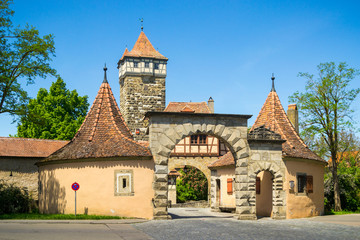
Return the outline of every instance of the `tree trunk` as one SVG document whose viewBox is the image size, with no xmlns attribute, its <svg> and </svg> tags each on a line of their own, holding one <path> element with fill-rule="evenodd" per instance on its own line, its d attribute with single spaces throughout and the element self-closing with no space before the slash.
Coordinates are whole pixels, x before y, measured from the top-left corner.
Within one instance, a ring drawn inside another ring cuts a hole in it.
<svg viewBox="0 0 360 240">
<path fill-rule="evenodd" d="M 334 196 L 334 211 L 341 211 L 341 207 L 340 192 L 339 182 L 337 172 L 337 158 L 336 154 L 333 154 L 332 159 L 332 174 L 333 178 Z"/>
</svg>

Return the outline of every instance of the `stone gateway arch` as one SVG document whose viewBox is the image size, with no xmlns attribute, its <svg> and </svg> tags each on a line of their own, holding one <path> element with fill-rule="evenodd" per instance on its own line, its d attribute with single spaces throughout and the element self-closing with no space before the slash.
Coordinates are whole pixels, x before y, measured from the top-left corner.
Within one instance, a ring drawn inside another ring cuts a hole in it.
<svg viewBox="0 0 360 240">
<path fill-rule="evenodd" d="M 168 161 L 171 151 L 180 140 L 187 136 L 197 134 L 205 134 L 217 137 L 225 143 L 230 150 L 235 160 L 235 185 L 236 211 L 239 215 L 239 219 L 256 219 L 255 206 L 251 200 L 255 198 L 255 189 L 252 188 L 256 181 L 250 177 L 255 173 L 249 170 L 249 164 L 251 160 L 249 144 L 247 138 L 247 120 L 252 116 L 248 115 L 216 114 L 202 114 L 171 112 L 148 112 L 146 116 L 149 120 L 149 137 L 150 147 L 155 164 L 153 188 L 155 193 L 154 200 L 154 219 L 165 219 L 169 218 L 167 210 L 168 192 Z M 216 194 L 211 190 L 211 203 Z M 267 166 L 263 166 L 262 170 L 266 170 Z M 278 179 L 281 184 L 284 179 Z M 280 208 L 284 203 L 282 200 Z M 281 158 L 281 149 L 280 151 L 280 160 Z M 284 177 L 281 174 L 280 178 Z M 257 167 L 262 166 L 258 164 Z"/>
</svg>

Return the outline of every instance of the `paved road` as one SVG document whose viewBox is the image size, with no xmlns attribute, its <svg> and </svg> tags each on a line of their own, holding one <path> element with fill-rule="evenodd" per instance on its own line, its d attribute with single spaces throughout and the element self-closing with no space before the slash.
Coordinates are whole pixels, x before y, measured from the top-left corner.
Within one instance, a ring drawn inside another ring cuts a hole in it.
<svg viewBox="0 0 360 240">
<path fill-rule="evenodd" d="M 337 216 L 329 216 L 306 219 L 284 220 L 273 220 L 268 218 L 264 218 L 256 221 L 240 221 L 235 219 L 232 214 L 214 213 L 207 209 L 170 209 L 169 212 L 172 216 L 174 220 L 154 221 L 133 224 L 133 220 L 82 221 L 0 221 L 0 240 L 19 239 L 34 239 L 38 240 L 49 239 L 53 240 L 62 239 L 103 239 L 107 240 L 120 239 L 189 239 L 193 240 L 202 239 L 302 239 L 349 239 L 353 240 L 360 239 L 360 214 L 355 215 Z M 358 225 L 357 227 L 343 224 Z M 334 222 L 341 223 L 336 225 Z"/>
</svg>

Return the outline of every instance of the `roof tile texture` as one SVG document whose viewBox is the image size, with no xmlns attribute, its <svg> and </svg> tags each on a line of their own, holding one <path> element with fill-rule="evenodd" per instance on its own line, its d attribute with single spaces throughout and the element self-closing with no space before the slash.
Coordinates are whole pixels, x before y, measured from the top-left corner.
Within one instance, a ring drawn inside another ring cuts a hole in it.
<svg viewBox="0 0 360 240">
<path fill-rule="evenodd" d="M 291 123 L 286 114 L 281 104 L 279 97 L 275 91 L 271 91 L 268 96 L 255 122 L 250 131 L 261 126 L 264 126 L 269 129 L 281 135 L 282 140 L 283 139 L 287 141 L 282 144 L 282 150 L 284 156 L 316 160 L 320 161 L 324 161 L 318 156 L 310 150 L 300 137 Z"/>
<path fill-rule="evenodd" d="M 56 160 L 109 157 L 130 156 L 151 156 L 149 148 L 145 147 L 133 140 L 132 136 L 121 114 L 110 87 L 107 82 L 103 82 L 95 99 L 93 104 L 82 125 L 73 139 L 65 146 L 47 158 L 47 161 Z"/>
<path fill-rule="evenodd" d="M 54 140 L 36 139 L 24 138 L 20 138 L 0 137 L 0 155 L 1 157 L 5 156 L 10 157 L 47 157 L 54 152 L 68 143 L 70 141 Z"/>
<path fill-rule="evenodd" d="M 165 108 L 164 112 L 185 112 L 204 113 L 211 113 L 211 112 L 206 102 L 169 102 L 168 106 Z"/>
<path fill-rule="evenodd" d="M 210 168 L 220 167 L 227 166 L 235 166 L 235 162 L 233 156 L 233 154 L 229 151 L 224 155 L 220 157 L 219 158 L 219 159 L 213 162 L 209 165 L 207 166 Z"/>
<path fill-rule="evenodd" d="M 121 59 L 119 60 L 121 60 L 125 57 L 143 57 L 159 59 L 167 60 L 167 58 L 154 49 L 151 43 L 146 36 L 144 32 L 141 32 L 133 48 L 130 52 L 126 49 Z"/>
</svg>

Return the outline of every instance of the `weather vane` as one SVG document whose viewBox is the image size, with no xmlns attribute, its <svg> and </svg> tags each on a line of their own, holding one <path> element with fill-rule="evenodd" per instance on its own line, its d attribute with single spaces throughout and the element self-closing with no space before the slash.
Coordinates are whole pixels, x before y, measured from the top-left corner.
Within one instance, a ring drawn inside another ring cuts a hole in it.
<svg viewBox="0 0 360 240">
<path fill-rule="evenodd" d="M 143 18 L 139 18 L 139 20 L 141 23 L 141 31 L 143 31 Z"/>
</svg>

